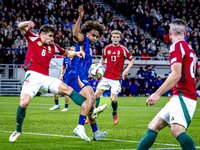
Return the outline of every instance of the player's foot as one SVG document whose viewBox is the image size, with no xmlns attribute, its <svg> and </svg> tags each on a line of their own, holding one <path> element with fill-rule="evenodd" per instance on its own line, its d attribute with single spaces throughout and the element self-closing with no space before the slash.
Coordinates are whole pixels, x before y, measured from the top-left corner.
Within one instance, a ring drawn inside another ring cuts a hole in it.
<svg viewBox="0 0 200 150">
<path fill-rule="evenodd" d="M 94 141 L 98 141 L 100 138 L 104 138 L 107 134 L 106 130 L 105 132 L 100 132 L 99 130 L 93 133 L 93 139 Z"/>
<path fill-rule="evenodd" d="M 116 126 L 118 123 L 118 118 L 117 114 L 115 115 L 113 115 L 113 121 Z"/>
<path fill-rule="evenodd" d="M 77 126 L 73 131 L 74 134 L 79 136 L 82 140 L 89 142 L 91 141 L 87 136 L 85 132 L 85 128 L 83 126 L 82 130 L 81 128 Z"/>
<path fill-rule="evenodd" d="M 60 111 L 68 111 L 68 108 L 65 108 Z"/>
<path fill-rule="evenodd" d="M 94 109 L 93 113 L 91 114 L 91 118 L 94 119 L 96 119 L 100 113 L 104 111 L 107 107 L 107 104 L 105 104 L 99 107 Z"/>
<path fill-rule="evenodd" d="M 58 105 L 54 105 L 53 107 L 48 110 L 52 110 L 59 109 L 61 107 Z"/>
<path fill-rule="evenodd" d="M 89 123 L 89 119 L 88 118 L 85 122 L 85 124 L 88 124 Z"/>
<path fill-rule="evenodd" d="M 21 134 L 21 132 L 14 131 L 10 136 L 9 139 L 10 142 L 15 142 L 17 139 Z"/>
</svg>

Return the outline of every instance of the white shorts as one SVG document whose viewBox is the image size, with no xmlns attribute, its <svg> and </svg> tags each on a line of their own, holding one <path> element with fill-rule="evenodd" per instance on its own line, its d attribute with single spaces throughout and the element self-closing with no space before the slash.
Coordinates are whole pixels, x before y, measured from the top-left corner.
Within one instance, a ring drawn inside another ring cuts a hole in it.
<svg viewBox="0 0 200 150">
<path fill-rule="evenodd" d="M 157 115 L 161 117 L 163 119 L 170 125 L 174 123 L 176 123 L 182 125 L 187 129 L 188 125 L 183 111 L 184 108 L 182 106 L 178 95 L 174 95 L 170 100 L 160 111 Z M 182 96 L 184 102 L 188 112 L 190 119 L 191 120 L 195 111 L 196 107 L 197 101 L 190 99 L 186 97 Z"/>
<path fill-rule="evenodd" d="M 24 85 L 23 83 L 21 94 L 25 93 L 30 95 L 32 99 L 35 95 L 36 95 L 38 91 L 43 92 L 50 92 L 56 94 L 58 94 L 58 88 L 60 84 L 62 81 L 56 78 L 47 76 L 37 72 L 29 70 L 29 71 L 26 72 L 25 76 Z"/>
<path fill-rule="evenodd" d="M 113 80 L 105 78 L 102 78 L 99 83 L 97 87 L 98 89 L 105 90 L 109 90 L 110 86 L 111 88 L 111 93 L 115 94 L 119 94 L 117 93 L 121 92 L 121 84 L 119 80 Z"/>
</svg>

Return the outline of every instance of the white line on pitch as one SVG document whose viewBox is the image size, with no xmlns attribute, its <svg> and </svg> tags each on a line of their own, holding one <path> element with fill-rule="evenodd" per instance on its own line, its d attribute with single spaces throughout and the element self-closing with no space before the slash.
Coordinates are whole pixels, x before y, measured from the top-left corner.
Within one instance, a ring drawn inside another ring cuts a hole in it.
<svg viewBox="0 0 200 150">
<path fill-rule="evenodd" d="M 161 109 L 163 108 L 148 106 L 150 107 L 132 107 L 118 106 L 120 108 L 130 108 L 143 109 Z M 53 105 L 55 104 L 50 104 L 36 103 L 30 103 L 30 105 Z M 0 102 L 0 103 L 5 104 L 18 104 L 20 103 L 11 102 L 13 103 L 7 102 Z M 70 106 L 74 106 L 73 107 L 78 105 L 71 104 L 73 105 L 71 105 L 70 103 Z M 196 109 L 196 111 L 200 111 L 200 109 Z M 58 104 L 62 106 L 63 105 L 64 107 L 64 104 Z M 112 106 L 108 106 L 106 107 L 110 107 Z"/>
<path fill-rule="evenodd" d="M 51 134 L 36 133 L 24 132 L 22 133 L 24 134 L 39 135 L 49 136 L 60 137 L 65 137 L 76 138 L 80 138 L 76 136 L 61 135 Z M 128 142 L 135 143 L 139 143 L 139 141 L 133 141 L 125 140 L 113 139 L 109 139 L 103 138 L 102 140 L 116 141 L 121 142 Z M 173 146 L 180 146 L 176 144 L 171 144 L 159 143 L 153 143 L 158 145 Z M 6 131 L 0 130 L 0 132 L 7 132 L 11 133 L 14 131 Z"/>
</svg>

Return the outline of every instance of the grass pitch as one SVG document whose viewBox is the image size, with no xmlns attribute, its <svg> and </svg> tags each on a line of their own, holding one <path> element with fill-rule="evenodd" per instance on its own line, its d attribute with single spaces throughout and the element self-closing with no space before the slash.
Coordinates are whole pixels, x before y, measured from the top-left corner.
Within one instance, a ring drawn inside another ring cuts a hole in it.
<svg viewBox="0 0 200 150">
<path fill-rule="evenodd" d="M 146 133 L 148 124 L 158 112 L 167 102 L 170 99 L 166 97 L 161 97 L 159 101 L 153 106 L 146 106 L 145 103 L 147 97 L 118 97 L 118 113 L 119 121 L 118 125 L 114 125 L 111 114 L 112 112 L 111 103 L 109 98 L 101 98 L 100 106 L 106 103 L 108 104 L 107 109 L 98 117 L 97 121 L 98 129 L 101 131 L 106 131 L 109 133 L 105 138 L 98 141 L 92 141 L 88 143 L 73 135 L 73 130 L 77 125 L 80 111 L 80 107 L 75 104 L 70 100 L 69 107 L 69 111 L 65 112 L 60 112 L 64 106 L 64 98 L 60 97 L 59 101 L 61 108 L 54 111 L 49 111 L 49 108 L 54 106 L 54 101 L 53 97 L 34 97 L 27 109 L 22 129 L 23 133 L 15 143 L 10 143 L 8 139 L 11 134 L 16 128 L 16 111 L 19 104 L 19 97 L 0 97 L 0 150 L 47 150 L 54 149 L 52 150 L 79 149 L 83 150 L 92 149 L 136 149 L 138 143 L 142 136 Z M 177 140 L 172 135 L 168 126 L 158 134 L 154 145 L 150 148 L 153 150 L 164 149 L 181 149 Z M 196 145 L 197 149 L 200 149 L 200 106 L 197 102 L 197 108 L 189 128 L 188 128 L 187 132 L 193 139 Z M 92 140 L 92 132 L 90 124 L 85 125 L 86 133 Z"/>
</svg>

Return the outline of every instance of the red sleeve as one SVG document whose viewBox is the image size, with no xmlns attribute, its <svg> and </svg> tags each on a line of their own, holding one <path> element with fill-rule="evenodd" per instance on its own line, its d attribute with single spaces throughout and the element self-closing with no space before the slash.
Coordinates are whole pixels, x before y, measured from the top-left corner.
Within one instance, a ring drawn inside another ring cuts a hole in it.
<svg viewBox="0 0 200 150">
<path fill-rule="evenodd" d="M 65 53 L 65 49 L 61 48 L 61 47 L 54 43 L 53 43 L 55 50 L 55 54 L 58 54 L 63 55 Z"/>
<path fill-rule="evenodd" d="M 196 69 L 199 69 L 198 59 L 197 58 L 196 65 Z"/>
<path fill-rule="evenodd" d="M 106 58 L 106 48 L 107 48 L 106 46 L 103 50 L 102 58 Z"/>
<path fill-rule="evenodd" d="M 176 62 L 182 63 L 182 60 L 185 54 L 184 48 L 183 47 L 181 43 L 178 43 L 171 45 L 170 50 L 170 65 L 174 64 Z"/>
<path fill-rule="evenodd" d="M 25 36 L 27 40 L 34 38 L 39 37 L 39 34 L 35 33 L 37 34 L 31 32 L 29 28 L 28 31 L 23 35 Z"/>
</svg>

